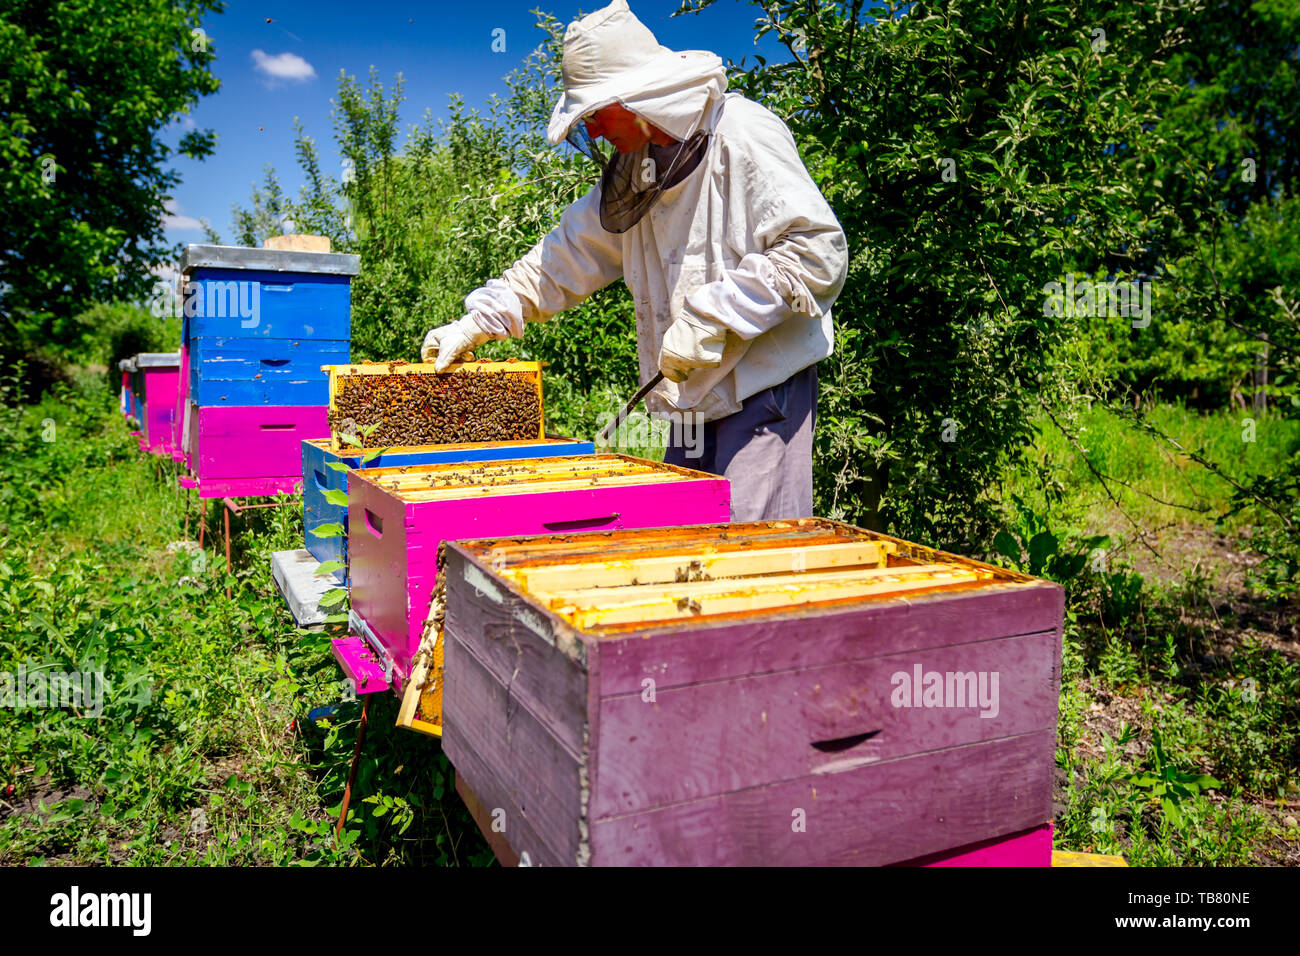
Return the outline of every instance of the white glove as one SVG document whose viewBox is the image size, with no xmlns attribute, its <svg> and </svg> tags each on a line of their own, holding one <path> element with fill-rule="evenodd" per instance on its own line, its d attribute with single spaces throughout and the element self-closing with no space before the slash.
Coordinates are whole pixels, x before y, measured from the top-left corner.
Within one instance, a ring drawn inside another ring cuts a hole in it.
<svg viewBox="0 0 1300 956">
<path fill-rule="evenodd" d="M 664 336 L 659 359 L 659 368 L 667 379 L 675 383 L 685 382 L 691 370 L 699 368 L 717 368 L 721 363 L 726 337 L 725 327 L 701 316 L 680 315 L 669 327 Z"/>
<path fill-rule="evenodd" d="M 493 337 L 481 328 L 472 315 L 467 314 L 458 320 L 430 330 L 424 340 L 421 351 L 422 362 L 436 361 L 435 371 L 442 372 L 460 357 L 473 358 L 472 351 Z"/>
</svg>

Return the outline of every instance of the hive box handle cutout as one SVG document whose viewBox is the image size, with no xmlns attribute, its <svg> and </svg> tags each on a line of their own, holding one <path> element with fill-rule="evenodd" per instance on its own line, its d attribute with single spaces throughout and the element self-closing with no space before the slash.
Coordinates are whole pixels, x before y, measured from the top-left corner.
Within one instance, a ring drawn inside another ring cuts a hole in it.
<svg viewBox="0 0 1300 956">
<path fill-rule="evenodd" d="M 318 489 L 325 490 L 328 488 L 326 477 L 318 470 L 314 470 L 315 481 Z"/>
<path fill-rule="evenodd" d="M 613 513 L 603 517 L 550 522 L 543 522 L 543 527 L 552 531 L 572 531 L 587 528 L 600 527 L 616 521 L 621 517 L 620 513 Z"/>
<path fill-rule="evenodd" d="M 365 523 L 368 529 L 376 538 L 382 538 L 383 530 L 383 523 L 381 518 L 368 508 L 364 510 Z"/>
<path fill-rule="evenodd" d="M 283 359 L 261 359 L 260 362 L 263 365 L 275 367 L 287 365 L 292 360 L 285 358 Z"/>
<path fill-rule="evenodd" d="M 831 739 L 813 742 L 811 747 L 823 753 L 838 753 L 848 750 L 877 736 L 882 730 L 877 730 Z"/>
<path fill-rule="evenodd" d="M 291 430 L 295 428 L 295 424 L 262 424 L 260 427 L 264 430 Z"/>
</svg>

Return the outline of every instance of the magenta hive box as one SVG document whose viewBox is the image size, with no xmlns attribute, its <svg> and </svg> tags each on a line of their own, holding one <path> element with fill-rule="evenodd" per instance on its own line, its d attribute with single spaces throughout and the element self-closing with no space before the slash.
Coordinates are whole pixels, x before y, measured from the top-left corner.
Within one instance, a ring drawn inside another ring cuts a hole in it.
<svg viewBox="0 0 1300 956">
<path fill-rule="evenodd" d="M 488 535 L 526 535 L 570 531 L 654 527 L 681 521 L 698 522 L 725 520 L 730 510 L 729 483 L 718 476 L 620 455 L 587 455 L 537 459 L 417 466 L 351 472 L 349 476 L 349 552 L 353 627 L 361 634 L 335 644 L 335 656 L 361 692 L 403 688 L 418 647 L 436 583 L 439 545 L 444 541 Z"/>
<path fill-rule="evenodd" d="M 173 460 L 189 465 L 189 457 L 185 449 L 188 426 L 189 397 L 188 384 L 188 350 L 182 337 L 179 353 L 179 375 L 174 406 L 174 446 L 172 454 Z"/>
<path fill-rule="evenodd" d="M 179 353 L 141 353 L 134 358 L 141 382 L 142 394 L 141 426 L 142 430 L 141 449 L 152 454 L 171 457 L 177 432 L 175 421 L 176 393 L 179 382 Z"/>
<path fill-rule="evenodd" d="M 444 557 L 447 608 L 444 627 L 443 748 L 476 806 L 503 810 L 504 837 L 512 853 L 539 865 L 1049 865 L 1063 593 L 1058 585 L 824 519 L 451 543 Z"/>
<path fill-rule="evenodd" d="M 327 406 L 278 406 L 232 407 L 190 405 L 188 451 L 191 471 L 201 477 L 195 485 L 203 498 L 216 497 L 292 493 L 301 488 L 300 449 L 302 440 L 328 435 Z"/>
</svg>

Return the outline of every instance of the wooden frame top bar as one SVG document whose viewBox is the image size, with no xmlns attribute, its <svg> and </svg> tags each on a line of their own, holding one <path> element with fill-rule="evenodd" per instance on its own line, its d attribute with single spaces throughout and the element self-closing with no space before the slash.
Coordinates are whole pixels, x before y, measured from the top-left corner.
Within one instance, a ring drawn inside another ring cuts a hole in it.
<svg viewBox="0 0 1300 956">
<path fill-rule="evenodd" d="M 628 629 L 728 619 L 814 606 L 837 606 L 868 600 L 1001 585 L 1012 586 L 1041 583 L 1030 576 L 826 519 L 695 526 L 650 530 L 582 533 L 536 538 L 463 541 L 454 545 L 480 564 L 490 567 L 536 604 L 582 630 L 610 636 Z"/>
</svg>

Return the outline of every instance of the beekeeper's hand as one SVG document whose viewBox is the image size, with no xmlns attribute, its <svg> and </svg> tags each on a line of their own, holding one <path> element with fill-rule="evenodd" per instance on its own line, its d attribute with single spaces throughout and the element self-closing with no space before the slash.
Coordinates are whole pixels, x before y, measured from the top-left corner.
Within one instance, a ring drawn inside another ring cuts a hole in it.
<svg viewBox="0 0 1300 956">
<path fill-rule="evenodd" d="M 726 338 L 726 328 L 700 315 L 681 314 L 669 327 L 663 339 L 659 361 L 659 368 L 667 379 L 676 383 L 684 382 L 693 370 L 701 368 L 716 368 L 721 364 Z"/>
<path fill-rule="evenodd" d="M 433 329 L 426 335 L 421 351 L 421 359 L 425 362 L 432 362 L 436 360 L 435 371 L 442 372 L 451 364 L 460 358 L 473 359 L 472 350 L 491 339 L 491 335 L 483 330 L 472 315 L 468 314 L 458 320 Z"/>
</svg>

